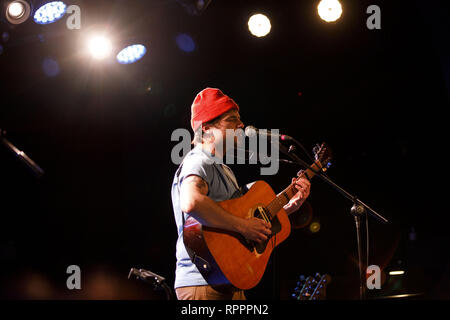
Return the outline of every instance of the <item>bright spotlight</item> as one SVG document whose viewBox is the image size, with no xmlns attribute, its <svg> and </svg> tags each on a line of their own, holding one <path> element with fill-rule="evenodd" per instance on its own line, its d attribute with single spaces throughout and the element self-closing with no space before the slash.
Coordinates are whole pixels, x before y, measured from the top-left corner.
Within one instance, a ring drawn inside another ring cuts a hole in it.
<svg viewBox="0 0 450 320">
<path fill-rule="evenodd" d="M 324 21 L 329 22 L 333 22 L 340 18 L 340 17 L 342 13 L 342 7 L 339 1 L 337 0 L 321 0 L 317 8 L 318 8 L 318 13 L 319 15 Z"/>
<path fill-rule="evenodd" d="M 145 54 L 146 53 L 146 49 L 144 45 L 139 44 L 135 44 L 127 47 L 122 50 L 117 54 L 116 58 L 119 63 L 124 64 L 130 64 L 135 62 L 142 58 Z"/>
<path fill-rule="evenodd" d="M 10 2 L 6 8 L 6 19 L 12 24 L 20 24 L 26 21 L 30 15 L 31 13 L 31 9 L 30 5 L 27 1 L 21 0 L 18 0 Z"/>
<path fill-rule="evenodd" d="M 251 16 L 249 20 L 248 21 L 248 26 L 249 30 L 254 36 L 259 37 L 263 37 L 267 35 L 270 32 L 271 28 L 270 20 L 264 15 L 262 14 L 256 14 L 252 16 Z"/>
<path fill-rule="evenodd" d="M 14 2 L 10 4 L 8 8 L 8 13 L 10 17 L 15 18 L 19 18 L 25 13 L 25 9 L 23 4 L 19 2 Z"/>
<path fill-rule="evenodd" d="M 105 37 L 103 36 L 96 36 L 90 39 L 88 46 L 89 50 L 93 58 L 100 60 L 101 60 L 109 56 L 111 52 L 112 48 L 111 41 Z"/>
<path fill-rule="evenodd" d="M 39 8 L 35 13 L 34 16 L 34 21 L 39 24 L 47 24 L 52 23 L 58 20 L 65 14 L 67 7 L 63 2 L 59 1 L 52 1 L 54 2 L 47 3 Z"/>
<path fill-rule="evenodd" d="M 395 271 L 391 271 L 390 270 L 389 275 L 402 275 L 406 272 L 403 270 L 397 270 Z"/>
</svg>

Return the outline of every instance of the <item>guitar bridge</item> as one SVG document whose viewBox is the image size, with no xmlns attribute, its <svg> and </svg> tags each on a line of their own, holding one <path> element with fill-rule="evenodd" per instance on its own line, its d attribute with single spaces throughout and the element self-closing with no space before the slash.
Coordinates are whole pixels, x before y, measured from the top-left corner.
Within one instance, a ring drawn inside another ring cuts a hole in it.
<svg viewBox="0 0 450 320">
<path fill-rule="evenodd" d="M 281 231 L 281 225 L 276 215 L 274 218 L 269 211 L 265 207 L 261 206 L 257 206 L 255 209 L 254 213 L 254 217 L 261 219 L 269 223 L 271 223 L 271 229 L 272 233 L 268 236 L 268 239 L 260 243 L 256 242 L 252 242 L 252 244 L 257 253 L 260 254 L 264 252 L 269 242 L 277 233 Z"/>
<path fill-rule="evenodd" d="M 258 206 L 256 210 L 257 212 L 258 213 L 254 216 L 261 219 L 265 221 L 266 222 L 271 223 L 272 217 L 272 216 L 269 211 L 264 208 L 265 207 L 259 206 Z"/>
</svg>

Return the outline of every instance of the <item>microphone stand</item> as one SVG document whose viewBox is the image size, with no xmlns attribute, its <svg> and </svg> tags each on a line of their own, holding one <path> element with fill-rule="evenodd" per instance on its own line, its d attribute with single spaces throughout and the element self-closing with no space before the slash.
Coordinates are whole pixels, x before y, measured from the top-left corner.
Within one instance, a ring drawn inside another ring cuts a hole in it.
<svg viewBox="0 0 450 320">
<path fill-rule="evenodd" d="M 360 300 L 365 300 L 365 289 L 364 280 L 365 280 L 364 276 L 362 258 L 362 239 L 360 229 L 361 225 L 361 221 L 367 219 L 366 212 L 364 206 L 359 205 L 355 202 L 350 211 L 353 216 L 354 216 L 356 228 L 358 255 L 359 272 L 360 278 Z M 368 261 L 365 262 L 368 264 Z"/>
<path fill-rule="evenodd" d="M 284 154 L 289 157 L 295 162 L 301 166 L 314 172 L 319 177 L 333 187 L 337 191 L 346 198 L 352 201 L 353 205 L 350 212 L 354 217 L 356 226 L 356 230 L 358 249 L 358 258 L 360 278 L 360 300 L 365 299 L 365 274 L 363 271 L 361 237 L 360 227 L 362 218 L 367 218 L 367 212 L 373 217 L 384 223 L 388 223 L 389 221 L 355 196 L 351 194 L 331 180 L 328 176 L 319 171 L 317 171 L 293 153 L 295 147 L 291 145 L 289 148 L 279 143 L 279 150 Z"/>
<path fill-rule="evenodd" d="M 156 290 L 159 289 L 163 289 L 165 292 L 167 300 L 174 300 L 174 296 L 171 289 L 167 284 L 165 278 L 148 270 L 142 269 L 131 268 L 129 273 L 128 278 L 129 279 L 133 276 L 137 277 L 135 278 L 151 284 Z"/>
<path fill-rule="evenodd" d="M 22 151 L 20 150 L 4 137 L 6 135 L 6 131 L 0 128 L 0 142 L 6 146 L 10 151 L 14 153 L 19 160 L 23 163 L 28 166 L 29 170 L 30 168 L 35 176 L 35 177 L 40 178 L 43 176 L 44 172 L 39 166 Z"/>
</svg>

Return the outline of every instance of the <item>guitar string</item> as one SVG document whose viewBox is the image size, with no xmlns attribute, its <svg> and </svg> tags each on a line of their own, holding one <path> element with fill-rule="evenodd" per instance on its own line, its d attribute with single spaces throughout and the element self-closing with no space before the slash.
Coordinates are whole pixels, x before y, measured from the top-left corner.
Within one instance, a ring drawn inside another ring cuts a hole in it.
<svg viewBox="0 0 450 320">
<path fill-rule="evenodd" d="M 275 200 L 278 201 L 278 206 L 283 207 L 280 197 L 282 195 L 288 199 L 290 199 L 294 194 L 295 196 L 295 192 L 293 192 L 294 184 L 293 182 L 274 199 L 267 205 L 267 208 L 271 215 L 272 216 L 276 215 L 281 208 L 273 212 L 277 208 L 273 206 L 276 205 Z M 317 169 L 316 168 L 312 169 L 312 164 L 309 168 L 314 174 L 318 174 L 321 170 L 321 168 Z M 308 180 L 312 179 L 308 176 L 306 171 L 303 171 L 299 178 L 303 176 L 306 176 Z M 288 193 L 292 194 L 293 195 L 289 197 Z"/>
<path fill-rule="evenodd" d="M 272 222 L 273 218 L 279 211 L 284 206 L 281 197 L 283 195 L 286 199 L 286 205 L 295 194 L 294 189 L 294 183 L 292 183 L 284 190 L 274 199 L 266 206 L 267 212 L 263 210 L 260 212 L 266 222 Z M 276 233 L 271 239 L 272 245 L 272 249 L 274 249 L 276 244 Z M 306 171 L 303 171 L 299 177 L 304 176 L 310 181 L 311 178 L 307 175 Z M 312 169 L 312 164 L 309 168 L 314 174 L 318 174 L 321 169 L 316 170 Z M 279 209 L 275 212 L 272 212 L 277 208 L 273 206 L 276 205 L 275 200 L 278 202 Z M 270 217 L 270 219 L 267 217 L 266 212 Z M 288 196 L 290 192 L 291 196 Z"/>
</svg>

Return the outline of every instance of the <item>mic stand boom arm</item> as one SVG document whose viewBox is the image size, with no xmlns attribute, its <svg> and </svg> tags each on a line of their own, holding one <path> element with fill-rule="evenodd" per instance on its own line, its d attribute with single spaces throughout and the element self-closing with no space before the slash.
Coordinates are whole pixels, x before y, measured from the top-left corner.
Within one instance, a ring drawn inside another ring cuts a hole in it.
<svg viewBox="0 0 450 320">
<path fill-rule="evenodd" d="M 44 171 L 30 158 L 22 151 L 20 150 L 16 147 L 9 141 L 5 138 L 6 132 L 7 131 L 0 129 L 0 142 L 4 145 L 12 152 L 16 155 L 16 157 L 30 169 L 31 169 L 34 175 L 38 178 L 40 178 L 44 175 Z"/>
<path fill-rule="evenodd" d="M 389 221 L 355 196 L 351 194 L 338 185 L 320 171 L 314 169 L 304 161 L 296 155 L 288 150 L 283 144 L 279 144 L 279 150 L 283 153 L 289 157 L 295 162 L 301 166 L 312 171 L 323 180 L 333 187 L 336 190 L 340 193 L 346 198 L 353 202 L 353 204 L 362 206 L 368 210 L 370 214 L 378 220 L 384 223 L 388 223 Z"/>
</svg>

